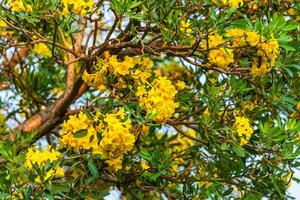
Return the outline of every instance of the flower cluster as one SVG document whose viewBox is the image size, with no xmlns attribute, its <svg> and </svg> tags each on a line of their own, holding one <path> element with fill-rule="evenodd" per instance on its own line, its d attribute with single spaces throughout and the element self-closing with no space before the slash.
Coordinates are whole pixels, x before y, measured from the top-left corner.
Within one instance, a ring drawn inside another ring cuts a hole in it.
<svg viewBox="0 0 300 200">
<path fill-rule="evenodd" d="M 246 144 L 247 144 L 253 133 L 254 132 L 252 127 L 248 118 L 244 117 L 236 117 L 235 120 L 234 126 L 239 137 L 240 141 L 240 145 L 242 146 Z"/>
<path fill-rule="evenodd" d="M 93 120 L 90 120 L 85 113 L 81 112 L 76 116 L 76 115 L 69 116 L 71 117 L 68 120 L 64 122 L 62 130 L 62 136 L 60 140 L 60 141 L 63 146 L 67 146 L 75 150 L 83 149 L 97 151 L 99 148 L 97 137 L 97 133 L 93 125 Z"/>
<path fill-rule="evenodd" d="M 235 29 L 228 29 L 225 35 L 227 37 L 232 38 L 231 44 L 228 44 L 232 47 L 242 47 L 249 46 L 253 47 L 256 52 L 253 58 L 250 59 L 252 59 L 252 63 L 251 74 L 254 76 L 259 76 L 261 77 L 271 70 L 271 68 L 275 65 L 275 61 L 279 52 L 279 45 L 276 39 L 272 39 L 274 38 L 268 40 L 254 31 L 250 30 L 246 30 L 240 29 L 235 28 Z"/>
<path fill-rule="evenodd" d="M 164 123 L 172 116 L 175 111 L 175 107 L 179 106 L 175 102 L 175 97 L 177 90 L 181 90 L 187 87 L 184 81 L 178 81 L 173 85 L 171 81 L 157 72 L 154 80 L 151 83 L 150 79 L 153 75 L 151 71 L 152 62 L 149 58 L 131 57 L 126 56 L 123 61 L 119 61 L 115 55 L 111 56 L 106 53 L 104 59 L 100 59 L 94 74 L 89 74 L 85 72 L 82 78 L 88 85 L 103 91 L 106 87 L 105 82 L 118 82 L 114 85 L 116 89 L 129 88 L 132 92 L 134 86 L 136 89 L 135 95 L 138 97 L 140 106 L 148 113 L 146 114 L 153 116 L 153 120 L 159 123 Z M 108 79 L 113 77 L 113 81 Z"/>
<path fill-rule="evenodd" d="M 5 21 L 1 20 L 0 21 L 0 36 L 5 34 L 6 33 L 6 29 L 7 25 Z"/>
<path fill-rule="evenodd" d="M 258 45 L 258 50 L 257 52 L 259 56 L 259 58 L 254 58 L 252 66 L 251 74 L 254 76 L 258 76 L 262 77 L 265 74 L 270 71 L 273 66 L 275 65 L 275 61 L 278 55 L 279 51 L 279 45 L 277 40 L 275 39 L 269 39 L 271 40 L 266 40 Z"/>
<path fill-rule="evenodd" d="M 258 44 L 261 40 L 261 36 L 254 31 L 250 30 L 247 30 L 235 28 L 233 29 L 229 29 L 224 36 L 232 38 L 232 47 L 239 47 L 247 45 L 249 45 L 253 47 L 257 46 Z"/>
<path fill-rule="evenodd" d="M 51 165 L 52 164 L 61 157 L 61 153 L 52 149 L 50 151 L 50 148 L 46 149 L 38 150 L 34 148 L 30 148 L 27 153 L 26 156 L 25 166 L 30 169 L 33 169 L 33 167 L 36 163 L 39 166 L 44 166 L 48 160 L 49 161 Z M 52 168 L 47 171 L 43 179 L 45 181 L 49 180 L 53 177 L 62 177 L 64 176 L 64 172 L 60 166 L 56 166 L 56 170 Z M 35 181 L 39 183 L 42 183 L 41 177 L 39 176 L 38 176 Z"/>
<path fill-rule="evenodd" d="M 47 57 L 51 57 L 52 56 L 52 52 L 51 51 L 47 46 L 46 44 L 42 43 L 37 43 L 39 44 L 35 44 L 33 49 L 33 53 L 34 52 L 39 55 Z"/>
<path fill-rule="evenodd" d="M 212 0 L 212 2 L 218 5 L 223 4 L 223 5 L 227 5 L 231 7 L 237 8 L 243 5 L 244 1 L 245 0 Z"/>
<path fill-rule="evenodd" d="M 86 13 L 92 10 L 94 5 L 94 1 L 92 0 L 61 0 L 61 2 L 63 5 L 63 15 L 68 15 L 69 12 L 74 12 L 72 13 L 78 14 L 82 16 L 86 15 Z"/>
<path fill-rule="evenodd" d="M 116 171 L 122 168 L 122 161 L 123 155 L 132 149 L 135 141 L 135 137 L 131 132 L 131 123 L 130 118 L 126 119 L 126 113 L 122 107 L 117 113 L 109 113 L 104 115 L 97 111 L 95 116 L 93 120 L 89 119 L 85 113 L 81 112 L 76 116 L 70 116 L 70 119 L 65 122 L 63 126 L 62 135 L 60 141 L 63 146 L 71 147 L 75 150 L 83 149 L 88 150 L 92 150 L 93 154 L 99 155 L 108 160 L 106 161 L 112 171 Z M 101 134 L 101 139 L 99 138 L 97 133 Z"/>
<path fill-rule="evenodd" d="M 122 107 L 117 113 L 113 114 L 106 114 L 104 118 L 102 123 L 97 127 L 102 133 L 102 138 L 100 144 L 100 149 L 99 153 L 105 158 L 109 159 L 107 162 L 109 166 L 112 170 L 116 171 L 122 168 L 122 161 L 123 155 L 132 149 L 134 145 L 135 139 L 134 135 L 131 132 L 131 122 L 129 118 L 126 120 L 126 116 L 125 112 Z"/>
<path fill-rule="evenodd" d="M 153 81 L 152 85 L 148 91 L 147 90 L 145 86 L 142 86 L 138 87 L 138 92 L 137 90 L 136 94 L 139 98 L 139 102 L 140 106 L 146 110 L 148 114 L 153 115 L 153 120 L 157 122 L 158 123 L 165 123 L 173 114 L 178 106 L 178 105 L 174 100 L 177 92 L 176 88 L 172 84 L 170 80 L 169 80 L 165 77 L 159 77 Z"/>
<path fill-rule="evenodd" d="M 113 74 L 119 80 L 116 86 L 121 88 L 125 88 L 128 86 L 125 82 L 125 78 L 133 79 L 134 84 L 138 85 L 145 84 L 147 80 L 151 75 L 150 69 L 152 65 L 152 61 L 148 58 L 133 57 L 125 56 L 124 61 L 118 61 L 117 57 L 116 55 L 110 56 L 106 51 L 104 59 L 100 59 L 96 68 L 96 73 L 91 74 L 84 72 L 82 79 L 90 86 L 103 92 L 106 88 L 105 84 L 107 78 L 109 74 Z"/>
<path fill-rule="evenodd" d="M 185 33 L 189 33 L 188 34 L 192 32 L 192 29 L 190 27 L 191 24 L 190 23 L 183 20 L 181 20 L 181 23 L 180 30 Z"/>
<path fill-rule="evenodd" d="M 206 41 L 201 45 L 205 50 L 208 46 L 209 53 L 208 56 L 208 60 L 211 65 L 215 65 L 215 66 L 223 68 L 227 67 L 232 63 L 234 62 L 234 55 L 232 49 L 225 48 L 222 44 L 224 43 L 223 37 L 217 34 L 212 34 L 214 35 L 210 35 L 209 34 L 207 44 Z"/>
<path fill-rule="evenodd" d="M 32 6 L 27 4 L 24 2 L 22 1 L 24 0 L 9 0 L 8 2 L 11 7 L 11 10 L 14 12 L 25 12 L 29 13 L 32 12 Z"/>
</svg>

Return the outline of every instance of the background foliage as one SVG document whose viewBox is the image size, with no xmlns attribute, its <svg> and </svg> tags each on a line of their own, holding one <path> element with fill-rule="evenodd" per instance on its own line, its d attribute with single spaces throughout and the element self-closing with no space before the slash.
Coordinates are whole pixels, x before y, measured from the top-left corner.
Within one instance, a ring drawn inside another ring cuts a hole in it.
<svg viewBox="0 0 300 200">
<path fill-rule="evenodd" d="M 0 12 L 0 110 L 0 156 L 0 199 L 103 199 L 113 188 L 121 191 L 123 199 L 258 199 L 265 197 L 271 199 L 282 199 L 291 198 L 287 191 L 292 180 L 300 182 L 293 172 L 300 166 L 299 157 L 300 106 L 299 23 L 300 3 L 294 0 L 112 0 L 2 0 Z"/>
</svg>

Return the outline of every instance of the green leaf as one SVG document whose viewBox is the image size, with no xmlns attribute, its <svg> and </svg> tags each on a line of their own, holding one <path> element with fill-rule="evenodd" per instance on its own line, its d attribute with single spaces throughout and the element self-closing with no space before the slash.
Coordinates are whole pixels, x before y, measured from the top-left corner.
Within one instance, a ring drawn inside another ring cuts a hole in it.
<svg viewBox="0 0 300 200">
<path fill-rule="evenodd" d="M 26 193 L 25 198 L 27 200 L 29 200 L 32 193 L 33 193 L 33 189 L 31 185 L 30 184 Z"/>
<path fill-rule="evenodd" d="M 283 48 L 287 51 L 294 51 L 297 50 L 293 47 L 286 44 L 281 44 L 280 46 Z"/>
<path fill-rule="evenodd" d="M 79 130 L 74 133 L 74 137 L 77 138 L 81 138 L 87 135 L 87 129 L 83 129 Z"/>
<path fill-rule="evenodd" d="M 47 200 L 54 200 L 54 196 L 50 193 L 49 192 L 45 192 L 45 196 Z"/>
<path fill-rule="evenodd" d="M 298 25 L 298 23 L 296 22 L 291 22 L 291 23 L 285 26 L 282 30 L 284 31 L 288 31 L 292 30 L 297 29 Z"/>
<path fill-rule="evenodd" d="M 85 115 L 89 118 L 87 119 L 93 120 L 94 119 L 94 115 L 88 110 L 84 110 Z"/>
<path fill-rule="evenodd" d="M 245 157 L 245 151 L 243 147 L 242 149 L 242 147 L 238 145 L 234 145 L 232 149 L 233 149 L 233 150 L 237 155 L 241 157 Z"/>
<path fill-rule="evenodd" d="M 150 174 L 152 175 L 148 178 L 151 179 L 149 180 L 156 181 L 157 178 L 161 176 L 161 172 L 157 172 L 153 174 Z"/>
<path fill-rule="evenodd" d="M 145 149 L 140 149 L 142 150 L 138 153 L 140 157 L 141 157 L 148 161 L 152 161 L 152 157 L 150 153 Z"/>
<path fill-rule="evenodd" d="M 227 150 L 228 148 L 228 144 L 227 143 L 223 143 L 220 147 L 221 150 Z"/>
<path fill-rule="evenodd" d="M 88 160 L 87 166 L 88 164 L 88 169 L 89 169 L 93 177 L 97 177 L 99 173 L 98 172 L 97 168 L 94 164 L 92 159 Z"/>
<path fill-rule="evenodd" d="M 300 70 L 300 65 L 295 64 L 291 64 L 286 67 L 291 68 L 293 68 L 297 70 Z"/>
</svg>

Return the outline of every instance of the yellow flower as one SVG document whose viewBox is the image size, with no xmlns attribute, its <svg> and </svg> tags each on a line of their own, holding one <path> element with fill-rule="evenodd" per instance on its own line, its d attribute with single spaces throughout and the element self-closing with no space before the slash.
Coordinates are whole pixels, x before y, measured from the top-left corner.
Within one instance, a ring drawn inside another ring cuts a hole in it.
<svg viewBox="0 0 300 200">
<path fill-rule="evenodd" d="M 26 12 L 28 13 L 32 12 L 32 7 L 33 6 L 24 4 L 23 0 L 9 0 L 8 2 L 11 6 L 11 10 L 14 12 Z"/>
<path fill-rule="evenodd" d="M 75 150 L 84 149 L 88 150 L 91 149 L 94 151 L 99 151 L 98 139 L 97 138 L 97 133 L 94 127 L 93 126 L 93 120 L 89 119 L 85 113 L 81 112 L 77 115 L 70 116 L 69 120 L 65 121 L 63 124 L 60 142 L 63 146 L 67 146 L 74 149 Z M 78 137 L 74 134 L 78 134 L 78 132 L 85 132 L 85 135 Z"/>
<path fill-rule="evenodd" d="M 92 0 L 61 0 L 62 5 L 64 6 L 63 11 L 63 15 L 68 15 L 70 11 L 71 12 L 72 12 L 83 16 L 87 14 L 87 12 L 93 11 L 92 10 L 94 5 L 94 1 Z"/>
<path fill-rule="evenodd" d="M 187 88 L 187 87 L 184 81 L 179 81 L 181 80 L 177 81 L 176 86 L 178 90 L 181 90 Z"/>
<path fill-rule="evenodd" d="M 296 16 L 297 14 L 297 10 L 293 8 L 289 8 L 287 11 L 288 14 L 292 16 Z"/>
<path fill-rule="evenodd" d="M 213 0 L 211 1 L 219 6 L 223 4 L 224 5 L 228 5 L 232 7 L 237 8 L 243 5 L 244 1 L 245 0 Z"/>
<path fill-rule="evenodd" d="M 125 56 L 125 58 L 123 62 L 118 62 L 116 57 L 114 54 L 109 60 L 109 62 L 111 62 L 111 66 L 114 74 L 119 75 L 117 74 L 124 76 L 130 73 L 130 69 L 134 67 L 136 63 L 135 63 L 133 58 L 131 57 Z M 112 59 L 114 61 L 111 61 Z"/>
<path fill-rule="evenodd" d="M 217 82 L 218 81 L 214 78 L 210 78 L 209 80 L 212 85 L 215 85 Z"/>
<path fill-rule="evenodd" d="M 253 129 L 248 118 L 244 117 L 236 117 L 235 120 L 234 126 L 236 130 L 237 134 L 239 137 L 240 141 L 240 145 L 242 146 L 248 143 L 249 140 L 254 131 L 253 130 Z"/>
<path fill-rule="evenodd" d="M 228 5 L 232 7 L 237 8 L 243 5 L 243 1 L 245 0 L 221 0 L 224 5 Z"/>
<path fill-rule="evenodd" d="M 51 57 L 52 56 L 52 52 L 51 51 L 47 46 L 46 44 L 42 43 L 37 43 L 39 44 L 35 44 L 33 49 L 33 53 L 34 52 L 39 55 L 40 55 L 47 57 Z"/>
<path fill-rule="evenodd" d="M 217 47 L 221 45 L 224 41 L 223 42 L 223 37 L 215 33 L 216 34 L 209 35 L 208 38 L 208 46 L 206 40 L 201 44 L 201 46 L 203 49 L 207 49 L 207 45 L 209 49 Z"/>
<path fill-rule="evenodd" d="M 164 77 L 159 77 L 153 81 L 153 85 L 150 90 L 146 92 L 145 88 L 140 87 L 138 88 L 138 92 L 136 94 L 139 98 L 139 103 L 143 109 L 144 108 L 147 112 L 147 114 L 151 114 L 155 116 L 154 117 L 153 120 L 159 123 L 164 124 L 173 114 L 178 106 L 178 104 L 174 102 L 175 96 L 177 92 L 176 88 L 172 85 L 170 80 L 169 80 Z"/>
<path fill-rule="evenodd" d="M 25 166 L 31 169 L 33 168 L 33 164 L 37 163 L 39 165 L 44 165 L 48 159 L 49 160 L 51 164 L 52 163 L 57 160 L 61 157 L 61 153 L 52 149 L 50 151 L 50 147 L 47 148 L 49 149 L 43 149 L 40 151 L 35 148 L 29 148 L 28 153 L 27 151 L 26 157 Z"/>
<path fill-rule="evenodd" d="M 258 59 L 256 58 L 254 58 L 252 65 L 251 71 L 251 75 L 253 76 L 257 76 L 262 77 L 271 70 L 271 66 L 270 65 L 265 59 L 261 59 L 260 63 L 258 63 Z"/>
<path fill-rule="evenodd" d="M 118 158 L 107 160 L 106 162 L 108 165 L 110 171 L 115 172 L 121 169 L 122 169 L 122 157 L 116 157 Z"/>
<path fill-rule="evenodd" d="M 0 36 L 5 34 L 6 33 L 6 29 L 7 25 L 5 21 L 4 20 L 0 20 Z"/>
<path fill-rule="evenodd" d="M 234 62 L 234 55 L 232 50 L 230 49 L 228 49 L 224 50 L 226 49 L 222 47 L 217 49 L 209 51 L 209 63 L 218 67 L 224 68 L 229 66 L 230 64 Z"/>
<path fill-rule="evenodd" d="M 126 113 L 124 108 L 120 108 L 118 112 L 114 113 L 108 113 L 104 115 L 97 111 L 94 119 L 89 119 L 84 113 L 80 112 L 78 115 L 72 116 L 63 124 L 62 136 L 60 142 L 62 145 L 70 147 L 76 150 L 82 149 L 91 150 L 93 154 L 97 154 L 102 156 L 103 158 L 107 158 L 107 164 L 112 168 L 111 171 L 116 171 L 122 168 L 122 156 L 132 149 L 134 145 L 135 141 L 135 137 L 131 132 L 132 127 L 130 119 L 126 119 Z M 83 130 L 86 134 L 79 137 L 76 137 L 77 132 Z M 102 138 L 99 142 L 99 138 L 98 140 L 97 132 L 101 133 Z M 93 124 L 97 121 L 97 125 Z"/>
<path fill-rule="evenodd" d="M 203 115 L 207 117 L 210 117 L 210 113 L 208 107 L 207 107 L 204 112 Z"/>
<path fill-rule="evenodd" d="M 277 40 L 275 39 L 271 39 L 269 40 L 259 44 L 258 47 L 258 52 L 257 52 L 261 57 L 265 59 L 269 59 L 270 66 L 273 67 L 275 65 L 275 61 L 279 52 L 279 45 Z"/>
<path fill-rule="evenodd" d="M 144 171 L 150 168 L 148 164 L 143 160 L 142 159 L 141 164 L 142 170 Z"/>
<path fill-rule="evenodd" d="M 258 45 L 259 41 L 260 41 L 260 37 L 256 32 L 252 31 L 246 31 L 246 40 L 250 45 L 254 47 L 254 46 Z"/>
<path fill-rule="evenodd" d="M 230 37 L 234 38 L 232 40 L 232 46 L 235 47 L 242 46 L 246 45 L 245 38 L 244 39 L 245 31 L 246 30 L 235 28 L 233 29 L 231 29 L 227 30 L 227 31 L 225 35 L 226 37 Z"/>
<path fill-rule="evenodd" d="M 49 161 L 51 165 L 52 164 L 61 157 L 61 153 L 53 149 L 50 150 L 50 146 L 49 145 L 48 149 L 37 150 L 36 148 L 29 148 L 29 149 L 25 157 L 26 157 L 25 166 L 30 169 L 33 169 L 33 165 L 36 164 L 40 166 L 44 166 L 48 160 Z M 48 170 L 43 178 L 43 181 L 42 181 L 40 176 L 39 176 L 34 180 L 38 183 L 41 183 L 50 179 L 55 176 L 56 177 L 62 177 L 64 176 L 64 172 L 60 166 L 56 166 L 56 170 L 52 169 L 50 169 Z"/>
<path fill-rule="evenodd" d="M 183 32 L 187 33 L 191 33 L 192 31 L 192 29 L 190 27 L 190 23 L 188 22 L 183 21 L 185 20 L 181 20 L 181 25 L 180 30 Z"/>
</svg>

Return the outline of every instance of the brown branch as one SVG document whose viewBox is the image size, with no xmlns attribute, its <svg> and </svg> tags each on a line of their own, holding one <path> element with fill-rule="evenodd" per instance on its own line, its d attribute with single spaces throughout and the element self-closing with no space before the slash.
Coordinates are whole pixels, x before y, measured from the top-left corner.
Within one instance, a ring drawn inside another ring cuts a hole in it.
<svg viewBox="0 0 300 200">
<path fill-rule="evenodd" d="M 27 47 L 23 47 L 18 50 L 16 50 L 16 54 L 15 52 L 9 61 L 5 54 L 4 53 L 2 57 L 3 63 L 3 65 L 5 69 L 9 71 L 10 69 L 14 67 L 19 63 L 23 60 L 22 59 L 28 55 L 30 49 L 29 46 L 25 46 Z"/>
<path fill-rule="evenodd" d="M 175 124 L 174 124 L 172 120 L 168 120 L 167 124 L 168 123 L 170 125 L 175 128 L 175 130 L 184 136 L 203 145 L 206 145 L 207 143 L 206 141 L 195 137 L 188 134 L 184 131 L 178 126 Z"/>
</svg>

